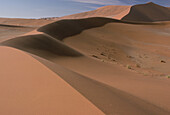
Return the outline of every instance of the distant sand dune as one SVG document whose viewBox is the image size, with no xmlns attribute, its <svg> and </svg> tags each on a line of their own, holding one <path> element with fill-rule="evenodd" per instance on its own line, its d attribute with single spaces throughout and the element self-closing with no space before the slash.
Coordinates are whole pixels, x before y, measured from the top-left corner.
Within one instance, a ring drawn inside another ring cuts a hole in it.
<svg viewBox="0 0 170 115">
<path fill-rule="evenodd" d="M 129 6 L 119 6 L 115 5 L 105 6 L 92 11 L 85 12 L 71 15 L 65 16 L 58 18 L 56 18 L 56 20 L 69 19 L 80 19 L 92 17 L 102 17 L 111 18 L 115 19 L 128 21 L 133 22 L 133 21 L 138 22 L 147 22 L 164 21 L 170 21 L 170 9 L 169 7 L 165 7 L 155 4 L 151 2 L 148 3 L 139 5 Z"/>
<path fill-rule="evenodd" d="M 62 40 L 67 37 L 77 35 L 75 34 L 80 34 L 82 31 L 93 28 L 101 27 L 109 23 L 118 23 L 133 24 L 150 25 L 154 25 L 156 24 L 161 25 L 164 23 L 146 23 L 130 22 L 124 21 L 112 19 L 111 18 L 97 17 L 91 17 L 93 18 L 77 19 L 67 19 L 54 22 L 55 23 L 48 24 L 39 28 L 38 30 L 39 32 L 43 32 L 51 36 L 60 40 Z"/>
<path fill-rule="evenodd" d="M 56 39 L 53 38 L 43 34 L 39 34 L 37 35 L 32 35 L 24 36 L 13 39 L 11 39 L 2 43 L 2 45 L 6 45 L 19 49 L 41 56 L 45 58 L 52 58 L 58 56 L 69 56 L 74 57 L 81 56 L 83 55 L 65 45 Z"/>
<path fill-rule="evenodd" d="M 105 6 L 92 11 L 85 12 L 71 15 L 66 16 L 58 18 L 59 19 L 79 19 L 93 17 L 105 17 L 117 19 L 120 19 L 129 13 L 131 6 L 121 6 L 112 5 L 108 6 Z"/>
<path fill-rule="evenodd" d="M 26 26 L 35 27 L 39 27 L 45 25 L 49 23 L 52 23 L 54 21 L 52 20 L 37 19 L 27 19 L 13 18 L 0 18 L 0 24 L 12 25 L 19 26 Z"/>
<path fill-rule="evenodd" d="M 130 11 L 126 16 L 122 18 L 122 20 L 131 21 L 146 22 L 164 21 L 170 21 L 170 9 L 166 8 L 167 7 L 160 6 L 156 4 L 152 3 L 149 3 L 145 4 L 132 6 Z"/>
<path fill-rule="evenodd" d="M 85 19 L 69 20 L 63 20 L 52 23 L 44 26 L 38 29 L 38 31 L 43 32 L 51 36 L 60 40 L 62 40 L 67 37 L 75 35 L 81 33 L 83 30 L 93 28 L 102 26 L 108 23 L 110 23 L 114 21 L 119 22 L 118 20 L 115 20 L 107 18 L 87 18 L 89 19 Z"/>
</svg>

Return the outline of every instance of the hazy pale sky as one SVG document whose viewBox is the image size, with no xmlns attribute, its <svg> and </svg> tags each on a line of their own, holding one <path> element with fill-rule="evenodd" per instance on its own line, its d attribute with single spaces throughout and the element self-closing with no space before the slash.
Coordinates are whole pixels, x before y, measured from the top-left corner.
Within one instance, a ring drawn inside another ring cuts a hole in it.
<svg viewBox="0 0 170 115">
<path fill-rule="evenodd" d="M 93 10 L 99 7 L 107 5 L 131 5 L 144 3 L 152 1 L 152 2 L 165 6 L 169 6 L 170 8 L 170 0 L 0 0 L 0 17 L 23 18 L 32 18 L 51 17 L 57 17 L 72 14 L 81 12 L 86 11 Z"/>
</svg>

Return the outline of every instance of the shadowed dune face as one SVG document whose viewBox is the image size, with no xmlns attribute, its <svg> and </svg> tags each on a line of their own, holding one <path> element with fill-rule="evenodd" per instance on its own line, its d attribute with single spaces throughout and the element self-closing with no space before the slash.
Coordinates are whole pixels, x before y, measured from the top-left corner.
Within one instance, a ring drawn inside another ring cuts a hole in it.
<svg viewBox="0 0 170 115">
<path fill-rule="evenodd" d="M 134 22 L 131 20 L 118 20 L 101 17 L 92 17 L 94 18 L 80 19 L 74 19 L 62 20 L 43 26 L 38 29 L 39 32 L 35 31 L 25 34 L 25 36 L 18 37 L 2 42 L 1 45 L 16 48 L 26 52 L 30 55 L 35 58 L 48 67 L 48 69 L 36 61 L 32 58 L 12 51 L 8 52 L 8 50 L 0 48 L 1 54 L 0 59 L 0 63 L 6 66 L 0 70 L 4 77 L 0 77 L 2 96 L 0 105 L 7 113 L 6 109 L 13 108 L 15 112 L 20 110 L 16 107 L 22 108 L 23 111 L 31 114 L 38 109 L 42 111 L 61 114 L 86 115 L 96 115 L 103 114 L 102 111 L 106 114 L 135 115 L 169 115 L 170 109 L 169 91 L 170 87 L 168 80 L 160 77 L 160 72 L 164 76 L 170 74 L 169 67 L 170 69 L 170 38 L 170 23 L 168 22 L 151 23 L 147 21 L 140 21 Z M 79 15 L 85 17 L 94 13 L 97 15 L 102 15 L 110 9 L 112 9 L 112 6 L 100 8 L 90 14 L 86 13 Z M 119 18 L 129 11 L 123 7 L 124 11 L 120 11 L 118 6 L 113 14 Z M 12 28 L 15 26 L 1 25 L 5 28 Z M 19 104 L 15 99 L 20 100 L 19 96 L 22 100 Z M 15 102 L 13 105 L 4 102 Z M 108 12 L 107 16 L 111 16 L 112 12 Z M 7 63 L 11 63 L 11 67 L 8 67 Z M 27 105 L 21 102 L 32 103 Z M 4 88 L 9 88 L 8 93 Z M 154 5 L 150 5 L 149 7 L 157 7 Z M 5 72 L 10 68 L 11 72 Z M 27 71 L 24 67 L 25 66 L 30 71 Z M 50 69 L 57 74 L 52 73 L 49 69 Z M 37 23 L 33 19 L 33 24 Z M 79 93 L 74 92 L 76 89 Z M 79 18 L 78 14 L 75 18 Z M 150 21 L 150 17 L 146 19 Z M 40 26 L 38 22 L 36 26 Z M 26 86 L 28 90 L 24 90 Z M 13 92 L 17 89 L 18 92 Z M 61 77 L 65 82 L 60 79 Z M 157 74 L 159 77 L 155 77 Z M 100 109 L 99 111 L 96 107 Z"/>
<path fill-rule="evenodd" d="M 81 33 L 82 31 L 93 28 L 101 27 L 109 23 L 117 23 L 138 24 L 151 25 L 149 24 L 153 25 L 150 23 L 137 23 L 129 22 L 118 20 L 113 19 L 109 18 L 95 17 L 93 18 L 77 19 L 67 20 L 63 20 L 57 21 L 53 23 L 49 24 L 39 28 L 38 30 L 39 32 L 43 32 L 59 40 L 63 40 L 64 38 L 76 35 Z"/>
<path fill-rule="evenodd" d="M 26 27 L 18 26 L 8 25 L 0 24 L 0 42 L 1 42 L 8 39 L 18 37 L 16 36 L 22 35 L 35 29 L 35 28 Z"/>
<path fill-rule="evenodd" d="M 68 47 L 59 41 L 48 36 L 43 34 L 39 34 L 37 35 L 30 35 L 16 38 L 8 40 L 2 43 L 2 45 L 6 45 L 9 46 L 26 51 L 33 54 L 41 56 L 48 59 L 49 58 L 53 58 L 59 56 L 63 56 L 78 57 L 83 55 L 74 50 Z"/>
<path fill-rule="evenodd" d="M 59 75 L 62 76 L 61 78 L 71 85 L 74 88 L 78 91 L 89 100 L 97 107 L 101 110 L 107 115 L 112 115 L 116 114 L 121 115 L 131 115 L 135 114 L 140 115 L 161 114 L 168 115 L 168 112 L 152 104 L 138 98 L 118 89 L 105 84 L 104 84 L 102 80 L 100 82 L 96 81 L 99 78 L 97 77 L 96 76 L 96 80 L 91 79 L 90 76 L 84 76 L 82 75 L 69 70 L 69 69 L 64 68 L 57 64 L 53 63 L 49 61 L 36 56 L 32 56 L 34 57 L 42 63 L 44 64 L 50 69 Z"/>
<path fill-rule="evenodd" d="M 136 5 L 132 6 L 130 11 L 126 16 L 122 18 L 122 20 L 131 21 L 144 22 L 148 22 L 163 21 L 170 21 L 170 9 L 166 8 L 167 7 L 160 6 L 156 4 L 152 3 L 146 3 L 148 4 Z"/>
<path fill-rule="evenodd" d="M 89 18 L 87 19 L 68 20 L 63 20 L 52 23 L 42 27 L 38 29 L 38 31 L 43 32 L 51 36 L 60 40 L 62 40 L 67 37 L 75 35 L 81 33 L 83 30 L 93 28 L 102 26 L 108 23 L 115 22 L 113 21 L 118 22 L 120 21 L 116 20 L 115 20 L 107 18 Z"/>
<path fill-rule="evenodd" d="M 54 58 L 58 56 L 63 56 L 78 57 L 83 55 L 78 52 L 84 53 L 86 55 L 95 57 L 100 60 L 106 60 L 110 62 L 117 62 L 125 66 L 130 64 L 131 65 L 138 69 L 141 69 L 141 67 L 153 70 L 152 67 L 154 64 L 154 70 L 158 70 L 162 72 L 167 74 L 169 73 L 167 68 L 169 63 L 168 59 L 169 55 L 167 50 L 169 43 L 169 37 L 168 33 L 169 23 L 155 23 L 157 24 L 151 23 L 130 23 L 122 21 L 106 18 L 101 18 L 100 17 L 96 18 L 79 19 L 71 20 L 63 20 L 52 23 L 42 27 L 38 29 L 38 31 L 46 33 L 41 35 L 34 35 L 17 38 L 12 39 L 1 44 L 5 45 L 15 47 L 42 57 L 49 59 Z M 160 62 L 161 58 L 167 60 L 167 64 L 162 65 L 159 67 Z M 75 49 L 75 50 L 68 47 L 58 40 L 62 40 L 71 47 Z M 146 57 L 145 51 L 151 58 L 144 59 L 140 57 Z M 154 49 L 158 49 L 156 54 Z M 141 66 L 139 68 L 135 67 L 137 65 Z M 163 44 L 166 47 L 161 48 Z M 160 30 L 164 27 L 164 31 Z M 155 39 L 149 39 L 153 37 Z M 155 61 L 151 61 L 154 59 Z M 141 54 L 137 53 L 140 52 Z"/>
</svg>

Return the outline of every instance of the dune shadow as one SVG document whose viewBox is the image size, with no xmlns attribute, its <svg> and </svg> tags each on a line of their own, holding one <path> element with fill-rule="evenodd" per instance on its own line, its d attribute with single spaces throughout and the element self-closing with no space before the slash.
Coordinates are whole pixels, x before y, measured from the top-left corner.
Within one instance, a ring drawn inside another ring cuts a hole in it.
<svg viewBox="0 0 170 115">
<path fill-rule="evenodd" d="M 53 38 L 43 34 L 39 34 L 37 35 L 31 35 L 19 37 L 11 39 L 1 43 L 1 45 L 3 45 L 12 47 L 31 53 L 37 55 L 46 59 L 58 57 L 56 56 L 65 56 L 76 57 L 83 56 L 82 54 L 67 46 L 58 40 L 54 39 Z"/>
<path fill-rule="evenodd" d="M 150 25 L 161 24 L 159 23 L 153 23 L 141 22 L 118 20 L 110 18 L 98 17 L 91 17 L 93 18 L 76 19 L 66 19 L 58 21 L 55 22 L 44 26 L 39 28 L 38 31 L 41 32 L 42 32 L 57 39 L 62 41 L 64 39 L 68 37 L 73 36 L 79 34 L 83 31 L 85 30 L 94 28 L 101 27 L 109 23 L 118 23 L 133 24 L 146 25 Z"/>
<path fill-rule="evenodd" d="M 61 77 L 61 78 L 69 84 L 75 89 L 79 92 L 107 115 L 112 115 L 116 114 L 125 115 L 153 115 L 157 114 L 162 115 L 167 115 L 170 113 L 169 112 L 152 104 L 140 99 L 140 98 L 133 96 L 125 92 L 110 86 L 94 80 L 87 77 L 74 72 L 67 69 L 56 64 L 45 60 L 38 57 L 32 56 L 35 58 L 46 66 Z"/>
<path fill-rule="evenodd" d="M 153 3 L 151 1 L 150 3 L 137 5 L 132 6 L 130 12 L 120 20 L 127 21 L 143 22 L 149 22 L 164 21 L 170 21 L 170 9 L 169 9 L 166 7 L 161 6 Z"/>
<path fill-rule="evenodd" d="M 120 22 L 119 20 L 115 20 L 107 18 L 89 18 L 85 19 L 68 19 L 57 21 L 53 23 L 49 24 L 38 29 L 38 31 L 43 32 L 51 36 L 60 40 L 62 40 L 67 37 L 76 35 L 77 34 L 78 34 L 87 29 L 89 29 L 103 26 L 108 23 L 115 22 Z"/>
</svg>

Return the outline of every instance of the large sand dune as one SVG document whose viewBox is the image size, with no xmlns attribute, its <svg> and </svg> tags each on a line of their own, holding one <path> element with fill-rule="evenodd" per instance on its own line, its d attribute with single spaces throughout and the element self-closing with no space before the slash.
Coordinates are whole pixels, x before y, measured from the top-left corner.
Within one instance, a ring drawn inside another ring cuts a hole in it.
<svg viewBox="0 0 170 115">
<path fill-rule="evenodd" d="M 8 25 L 0 24 L 0 42 L 1 42 L 8 39 L 17 37 L 18 36 L 22 35 L 31 31 L 37 28 L 29 27 L 18 26 L 12 25 Z"/>
<path fill-rule="evenodd" d="M 57 19 L 79 19 L 83 18 L 96 17 L 105 17 L 117 19 L 121 19 L 122 18 L 129 13 L 131 6 L 120 6 L 113 5 L 109 6 L 105 6 L 92 11 L 85 12 L 71 15 L 67 16 L 65 16 Z"/>
<path fill-rule="evenodd" d="M 34 54 L 39 55 L 45 58 L 54 58 L 58 56 L 64 56 L 77 57 L 82 56 L 82 54 L 70 48 L 62 43 L 58 40 L 46 35 L 42 34 L 37 34 L 39 35 L 32 35 L 24 36 L 13 39 L 8 40 L 8 42 L 4 42 L 1 44 L 6 45 L 20 49 Z"/>
<path fill-rule="evenodd" d="M 5 115 L 41 115 L 45 114 L 46 115 L 54 115 L 58 114 L 63 115 L 69 114 L 78 115 L 82 114 L 87 115 L 93 115 L 95 114 L 100 115 L 104 114 L 99 110 L 69 85 L 65 82 L 57 75 L 52 72 L 47 68 L 27 54 L 12 48 L 4 47 L 0 47 L 0 62 L 3 67 L 1 65 L 0 74 L 0 89 L 1 95 L 0 102 L 1 100 L 0 107 L 0 114 Z"/>
<path fill-rule="evenodd" d="M 102 18 L 86 18 L 88 19 L 72 20 L 65 20 L 53 23 L 43 27 L 38 30 L 45 33 L 25 36 L 16 38 L 3 42 L 2 45 L 10 46 L 27 52 L 35 55 L 39 57 L 44 58 L 52 62 L 63 66 L 75 72 L 80 74 L 79 77 L 82 78 L 81 75 L 87 76 L 87 79 L 94 79 L 89 81 L 89 83 L 101 85 L 103 88 L 103 91 L 99 92 L 108 91 L 108 93 L 104 93 L 106 98 L 111 97 L 108 101 L 112 99 L 115 100 L 119 100 L 113 95 L 116 93 L 125 100 L 129 100 L 129 98 L 133 98 L 130 102 L 133 102 L 140 107 L 134 108 L 132 105 L 125 105 L 129 103 L 128 101 L 121 102 L 121 100 L 116 103 L 121 104 L 122 109 L 112 109 L 99 104 L 101 100 L 97 100 L 89 95 L 84 95 L 83 89 L 76 89 L 81 93 L 92 102 L 106 114 L 110 113 L 111 114 L 115 113 L 122 114 L 126 114 L 120 111 L 127 111 L 127 106 L 129 107 L 129 114 L 146 114 L 153 113 L 168 114 L 168 110 L 170 109 L 168 105 L 170 102 L 167 101 L 169 97 L 169 93 L 167 94 L 169 88 L 169 84 L 166 80 L 158 81 L 148 77 L 147 78 L 143 78 L 142 74 L 154 75 L 169 74 L 169 60 L 167 56 L 169 57 L 168 51 L 165 51 L 166 47 L 161 48 L 169 44 L 169 36 L 165 34 L 159 33 L 156 36 L 155 33 L 163 28 L 168 32 L 169 30 L 169 23 L 158 23 L 154 24 L 150 23 L 144 24 L 131 24 L 112 19 Z M 121 65 L 125 66 L 129 64 L 134 71 L 129 71 L 123 67 L 115 67 Z M 49 68 L 56 72 L 60 73 L 58 69 L 54 69 L 50 66 Z M 161 63 L 161 59 L 165 59 L 167 63 L 163 64 Z M 107 88 L 108 86 L 113 88 L 111 93 Z M 157 65 L 159 65 L 159 68 L 155 69 L 152 67 Z M 65 72 L 65 73 L 75 77 L 76 75 Z M 121 91 L 129 93 L 122 95 Z M 156 39 L 146 39 L 150 37 L 154 37 Z M 61 76 L 68 82 L 66 78 L 62 74 Z M 108 85 L 103 87 L 103 83 Z M 95 58 L 93 59 L 89 58 L 88 56 Z M 135 65 L 139 64 L 140 68 Z M 135 72 L 142 73 L 139 75 Z M 157 49 L 157 53 L 156 51 L 151 49 Z M 147 56 L 146 60 L 143 56 Z M 168 66 L 164 71 L 164 67 Z M 167 90 L 163 88 L 167 86 Z M 61 39 L 64 43 L 60 42 Z M 153 65 L 149 65 L 150 62 Z M 88 82 L 83 80 L 82 82 Z M 147 87 L 151 87 L 149 88 L 146 90 Z M 142 109 L 144 111 L 139 111 Z M 146 81 L 142 83 L 142 81 Z M 153 31 L 146 31 L 151 30 Z M 72 84 L 76 88 L 76 87 Z"/>
<path fill-rule="evenodd" d="M 111 115 L 170 115 L 170 83 L 169 79 L 170 71 L 170 33 L 170 23 L 167 14 L 167 8 L 151 3 L 132 6 L 108 6 L 100 8 L 94 11 L 87 12 L 59 18 L 55 23 L 51 20 L 16 20 L 16 22 L 11 19 L 1 22 L 0 28 L 5 32 L 0 34 L 2 37 L 2 41 L 0 41 L 0 61 L 1 65 L 0 76 L 0 89 L 2 95 L 0 97 L 0 113 L 4 115 L 12 114 L 17 115 L 35 115 L 33 114 L 41 115 L 45 114 L 56 115 L 98 115 L 102 114 Z M 154 14 L 156 10 L 158 15 Z M 42 25 L 44 26 L 37 28 Z"/>
<path fill-rule="evenodd" d="M 160 6 L 151 2 L 150 3 L 139 5 L 132 6 L 130 11 L 126 16 L 122 18 L 122 20 L 131 21 L 149 22 L 160 21 L 170 21 L 170 9 L 169 9 L 166 7 Z"/>
<path fill-rule="evenodd" d="M 71 15 L 65 16 L 64 17 L 56 18 L 56 20 L 67 19 L 79 19 L 93 17 L 102 17 L 111 18 L 115 19 L 128 21 L 133 22 L 133 21 L 138 22 L 147 22 L 164 21 L 170 21 L 170 8 L 168 7 L 164 7 L 151 2 L 149 2 L 149 3 L 137 5 L 131 6 L 119 6 L 115 5 L 105 6 L 92 11 L 85 12 Z"/>
</svg>

